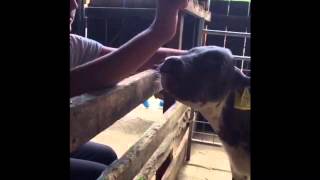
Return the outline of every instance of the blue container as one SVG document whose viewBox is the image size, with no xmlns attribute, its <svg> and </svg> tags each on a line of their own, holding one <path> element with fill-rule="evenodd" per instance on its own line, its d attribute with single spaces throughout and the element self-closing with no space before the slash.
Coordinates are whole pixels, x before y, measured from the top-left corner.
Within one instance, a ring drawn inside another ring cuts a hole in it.
<svg viewBox="0 0 320 180">
<path fill-rule="evenodd" d="M 145 100 L 143 103 L 143 104 L 145 108 L 149 108 L 150 106 L 148 100 Z"/>
<path fill-rule="evenodd" d="M 159 106 L 163 108 L 164 102 L 163 100 L 160 100 Z"/>
</svg>

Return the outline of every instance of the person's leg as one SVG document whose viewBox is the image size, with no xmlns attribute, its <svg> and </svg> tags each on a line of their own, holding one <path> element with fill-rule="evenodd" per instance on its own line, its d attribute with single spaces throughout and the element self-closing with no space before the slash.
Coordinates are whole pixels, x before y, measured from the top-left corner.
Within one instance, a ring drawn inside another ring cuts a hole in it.
<svg viewBox="0 0 320 180">
<path fill-rule="evenodd" d="M 101 174 L 105 169 L 107 166 L 103 164 L 95 162 L 84 160 L 72 158 L 70 158 L 70 180 L 96 180 Z"/>
<path fill-rule="evenodd" d="M 106 165 L 110 165 L 113 161 L 117 160 L 117 156 L 113 149 L 111 147 L 104 145 L 92 142 L 89 142 L 79 147 L 75 152 L 71 153 L 71 158 L 73 158 L 85 160 L 92 161 Z"/>
<path fill-rule="evenodd" d="M 100 144 L 91 142 L 88 142 L 77 149 L 75 152 L 71 153 L 70 164 L 70 180 L 96 180 L 101 174 L 105 169 L 110 164 L 117 159 L 117 156 L 113 149 L 105 145 Z"/>
</svg>

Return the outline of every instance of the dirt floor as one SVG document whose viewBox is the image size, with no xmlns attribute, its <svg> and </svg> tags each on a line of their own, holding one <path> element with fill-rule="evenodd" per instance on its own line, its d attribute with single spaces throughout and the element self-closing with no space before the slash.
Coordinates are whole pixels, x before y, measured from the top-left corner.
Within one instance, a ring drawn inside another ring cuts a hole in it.
<svg viewBox="0 0 320 180">
<path fill-rule="evenodd" d="M 148 128 L 156 121 L 165 120 L 162 112 L 162 108 L 159 107 L 156 99 L 152 97 L 149 101 L 151 107 L 146 108 L 142 105 L 140 105 L 121 119 L 119 120 L 107 129 L 96 136 L 91 141 L 108 145 L 112 147 L 117 153 L 118 157 L 122 156 L 132 145 L 136 143 Z"/>
<path fill-rule="evenodd" d="M 191 156 L 190 161 L 185 163 L 185 165 L 181 168 L 177 178 L 179 180 L 231 180 L 231 175 L 229 163 L 228 158 L 225 152 L 222 147 L 217 147 L 206 145 L 201 144 L 193 143 L 191 147 Z"/>
<path fill-rule="evenodd" d="M 108 145 L 114 149 L 119 157 L 123 155 L 144 133 L 155 121 L 164 120 L 162 110 L 160 106 L 158 106 L 158 101 L 152 97 L 149 101 L 151 107 L 147 108 L 141 105 L 129 113 L 106 130 L 97 135 L 92 141 Z M 227 156 L 223 149 L 224 148 L 193 143 L 191 150 L 191 157 L 190 161 L 185 163 L 185 165 L 181 168 L 177 179 L 180 180 L 231 180 L 231 176 L 229 164 Z"/>
</svg>

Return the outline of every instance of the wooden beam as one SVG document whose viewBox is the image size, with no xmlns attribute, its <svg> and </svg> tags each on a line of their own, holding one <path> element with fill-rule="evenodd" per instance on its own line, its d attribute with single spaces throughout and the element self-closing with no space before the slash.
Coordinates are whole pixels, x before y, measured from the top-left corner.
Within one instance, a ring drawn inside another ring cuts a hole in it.
<svg viewBox="0 0 320 180">
<path fill-rule="evenodd" d="M 175 180 L 180 168 L 181 168 L 185 160 L 186 151 L 187 147 L 188 137 L 189 131 L 190 129 L 188 128 L 186 133 L 184 135 L 180 145 L 176 152 L 175 151 L 173 159 L 166 172 L 162 178 L 162 180 Z"/>
<path fill-rule="evenodd" d="M 168 136 L 164 139 L 162 143 L 159 147 L 154 153 L 148 161 L 141 170 L 139 174 L 134 178 L 135 180 L 146 179 L 151 179 L 155 174 L 158 169 L 164 162 L 168 156 L 169 154 L 175 146 L 178 147 L 177 144 L 180 144 L 180 142 L 184 134 L 185 133 L 189 123 L 193 117 L 191 113 L 191 108 L 187 109 L 182 117 L 180 117 L 175 127 L 173 127 L 173 131 L 169 132 Z"/>
<path fill-rule="evenodd" d="M 159 73 L 153 70 L 147 70 L 123 80 L 117 84 L 114 88 L 80 96 L 72 99 L 72 103 L 70 106 L 70 150 L 71 152 L 77 149 L 81 145 L 85 143 L 102 131 L 107 128 L 119 119 L 121 118 L 137 106 L 155 93 L 161 90 L 161 85 L 159 79 Z"/>
<path fill-rule="evenodd" d="M 174 150 L 171 150 L 167 158 L 166 159 L 158 169 L 156 172 L 156 173 L 153 179 L 151 180 L 161 180 L 161 179 L 164 174 L 166 170 L 170 164 L 173 158 L 173 153 L 172 151 Z"/>
<path fill-rule="evenodd" d="M 186 161 L 189 161 L 191 156 L 191 149 L 192 137 L 194 129 L 194 121 L 198 119 L 198 117 L 199 113 L 195 111 L 192 109 L 191 109 L 193 117 L 192 118 L 189 124 L 189 132 L 188 137 L 186 157 Z"/>
<path fill-rule="evenodd" d="M 177 126 L 176 130 L 174 134 L 175 134 L 174 138 L 173 151 L 175 153 L 179 147 L 183 138 L 185 134 L 187 129 L 194 118 L 195 114 L 194 113 L 190 107 L 188 107 L 187 111 L 186 111 L 184 116 L 182 117 L 182 121 L 181 125 Z"/>
<path fill-rule="evenodd" d="M 204 9 L 204 7 L 202 5 L 196 4 L 191 0 L 188 3 L 187 7 L 185 8 L 185 12 L 186 12 L 194 16 L 205 19 L 207 21 L 211 21 L 211 12 Z"/>
<path fill-rule="evenodd" d="M 192 138 L 192 134 L 194 126 L 194 122 L 192 121 L 191 123 L 190 121 L 189 128 L 190 126 L 189 130 L 188 139 L 186 153 L 186 161 L 189 161 L 191 156 L 191 148 Z"/>
<path fill-rule="evenodd" d="M 172 132 L 179 122 L 179 117 L 183 116 L 187 109 L 187 107 L 181 103 L 177 103 L 171 107 L 164 115 L 166 119 L 165 121 L 160 121 L 156 122 L 147 130 L 142 138 L 123 155 L 120 159 L 116 161 L 104 171 L 102 175 L 98 180 L 125 180 L 132 179 L 136 176 L 152 155 L 167 136 L 169 132 Z"/>
<path fill-rule="evenodd" d="M 142 179 L 147 180 L 152 178 L 155 174 L 158 169 L 163 163 L 167 158 L 171 151 L 173 147 L 172 141 L 174 140 L 172 132 L 167 137 L 162 143 L 152 156 L 148 161 L 143 167 L 140 172 L 134 179 L 135 180 L 140 180 Z"/>
</svg>

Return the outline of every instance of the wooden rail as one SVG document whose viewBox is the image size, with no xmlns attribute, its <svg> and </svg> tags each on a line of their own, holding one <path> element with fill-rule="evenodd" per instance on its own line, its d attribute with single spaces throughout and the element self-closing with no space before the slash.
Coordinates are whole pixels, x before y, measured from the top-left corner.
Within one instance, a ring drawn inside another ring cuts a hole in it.
<svg viewBox="0 0 320 180">
<path fill-rule="evenodd" d="M 168 159 L 168 156 L 173 156 L 173 158 L 163 175 L 161 179 L 173 179 L 177 176 L 178 169 L 184 161 L 188 142 L 189 129 L 189 125 L 195 116 L 194 112 L 188 107 L 176 101 L 164 114 L 165 120 L 156 121 L 132 147 L 121 157 L 106 169 L 99 178 L 99 180 L 125 180 L 132 179 L 137 180 L 146 179 L 151 179 L 156 173 L 160 168 L 164 162 Z M 123 80 L 114 87 L 109 89 L 79 96 L 71 99 L 70 110 L 70 152 L 74 151 L 81 145 L 85 143 L 128 113 L 148 98 L 162 89 L 158 72 L 154 70 L 147 70 Z"/>
<path fill-rule="evenodd" d="M 85 143 L 118 120 L 155 93 L 161 90 L 161 87 L 159 79 L 159 74 L 153 70 L 147 70 L 123 80 L 114 87 L 110 89 L 94 93 L 79 96 L 72 99 L 72 103 L 70 106 L 70 149 L 71 153 L 81 145 Z"/>
<path fill-rule="evenodd" d="M 142 138 L 125 153 L 120 159 L 116 161 L 104 171 L 103 175 L 98 179 L 109 180 L 123 180 L 134 179 L 138 173 L 142 170 L 141 175 L 145 177 L 149 177 L 153 174 L 149 172 L 156 171 L 151 169 L 147 170 L 150 165 L 147 164 L 148 161 L 155 162 L 156 167 L 162 164 L 157 164 L 152 158 L 153 153 L 157 154 L 157 150 L 166 154 L 170 149 L 173 144 L 174 137 L 177 136 L 179 129 L 184 127 L 187 121 L 180 117 L 184 117 L 189 108 L 179 103 L 174 104 L 164 115 L 166 119 L 165 121 L 159 121 L 154 123 L 145 133 Z M 163 162 L 166 157 L 165 156 L 160 158 Z M 163 147 L 164 151 L 161 150 Z M 143 169 L 144 165 L 146 167 Z M 156 154 L 153 158 L 155 158 Z"/>
</svg>

